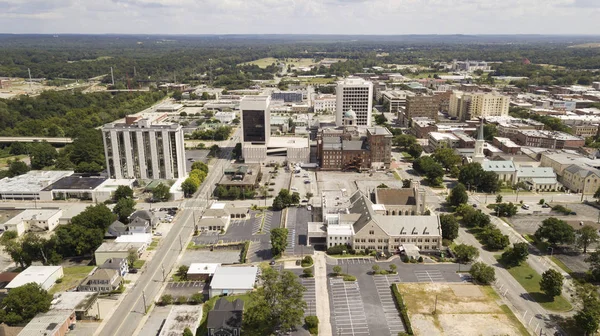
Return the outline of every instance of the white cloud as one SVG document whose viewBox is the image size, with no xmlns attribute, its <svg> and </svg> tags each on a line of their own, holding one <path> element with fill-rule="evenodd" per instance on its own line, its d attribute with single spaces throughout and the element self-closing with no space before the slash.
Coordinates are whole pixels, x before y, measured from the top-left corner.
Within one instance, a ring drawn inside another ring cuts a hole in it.
<svg viewBox="0 0 600 336">
<path fill-rule="evenodd" d="M 596 0 L 360 0 L 0 0 L 0 23 L 6 33 L 78 33 L 219 34 L 227 33 L 242 34 L 264 33 L 287 34 L 437 34 L 505 34 L 518 33 L 561 34 L 594 33 L 597 26 L 596 19 L 600 11 L 600 1 Z"/>
</svg>

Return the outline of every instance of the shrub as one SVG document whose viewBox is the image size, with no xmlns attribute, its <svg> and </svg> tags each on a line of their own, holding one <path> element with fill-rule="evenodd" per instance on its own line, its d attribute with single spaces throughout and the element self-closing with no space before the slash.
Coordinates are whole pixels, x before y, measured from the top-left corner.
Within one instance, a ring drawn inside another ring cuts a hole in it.
<svg viewBox="0 0 600 336">
<path fill-rule="evenodd" d="M 403 300 L 402 296 L 397 287 L 397 285 L 393 284 L 392 283 L 391 287 L 397 308 L 404 323 L 406 330 L 406 334 L 411 335 L 413 335 L 413 331 L 412 328 L 411 323 L 408 316 L 407 309 Z"/>
<path fill-rule="evenodd" d="M 356 277 L 351 275 L 344 275 L 343 280 L 346 281 L 356 281 Z"/>
<path fill-rule="evenodd" d="M 307 277 L 312 278 L 314 276 L 312 268 L 305 268 L 303 271 L 304 276 Z"/>
<path fill-rule="evenodd" d="M 313 260 L 311 256 L 307 256 L 303 258 L 301 262 L 302 267 L 307 267 L 313 265 Z"/>
<path fill-rule="evenodd" d="M 202 293 L 196 293 L 191 296 L 189 301 L 192 305 L 196 305 L 200 304 L 204 301 L 204 297 Z"/>
<path fill-rule="evenodd" d="M 337 245 L 327 249 L 327 254 L 330 255 L 338 255 L 343 253 L 343 251 L 346 251 L 346 253 L 350 253 L 351 249 L 352 250 L 351 246 L 347 245 Z"/>
<path fill-rule="evenodd" d="M 173 296 L 168 294 L 166 294 L 162 296 L 159 302 L 159 305 L 164 306 L 169 305 L 173 303 Z"/>
<path fill-rule="evenodd" d="M 186 304 L 188 300 L 186 296 L 178 296 L 176 302 L 176 304 L 180 305 L 185 304 Z"/>
<path fill-rule="evenodd" d="M 240 262 L 242 263 L 246 263 L 247 257 L 247 253 L 249 249 L 250 245 L 250 241 L 246 241 L 242 249 L 240 257 Z"/>
<path fill-rule="evenodd" d="M 420 263 L 424 261 L 423 257 L 421 256 L 419 256 L 418 261 L 419 263 L 420 261 Z"/>
<path fill-rule="evenodd" d="M 333 272 L 337 275 L 341 274 L 342 271 L 342 267 L 338 265 L 337 265 L 333 267 Z"/>
<path fill-rule="evenodd" d="M 319 321 L 317 316 L 306 316 L 305 319 L 305 323 L 307 327 L 307 328 L 311 335 L 317 335 L 318 333 L 318 327 Z"/>
<path fill-rule="evenodd" d="M 545 204 L 545 200 L 544 199 L 540 199 L 538 203 L 538 204 L 542 205 Z"/>
</svg>

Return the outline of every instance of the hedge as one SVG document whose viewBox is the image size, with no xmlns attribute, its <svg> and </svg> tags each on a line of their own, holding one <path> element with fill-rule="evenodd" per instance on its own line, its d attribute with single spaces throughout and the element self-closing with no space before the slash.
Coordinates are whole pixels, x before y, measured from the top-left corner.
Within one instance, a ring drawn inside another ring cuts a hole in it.
<svg viewBox="0 0 600 336">
<path fill-rule="evenodd" d="M 329 255 L 338 255 L 343 253 L 343 251 L 347 251 L 345 252 L 349 254 L 354 254 L 355 252 L 350 245 L 338 245 L 328 248 L 326 253 Z"/>
<path fill-rule="evenodd" d="M 404 303 L 402 296 L 397 287 L 397 285 L 393 284 L 392 283 L 391 288 L 392 292 L 395 299 L 395 302 L 400 313 L 401 318 L 403 321 L 406 330 L 406 334 L 413 335 L 413 331 L 412 328 L 411 323 L 408 316 L 407 309 Z"/>
<path fill-rule="evenodd" d="M 306 316 L 305 319 L 305 323 L 310 334 L 313 335 L 318 335 L 318 327 L 319 321 L 317 316 Z"/>
<path fill-rule="evenodd" d="M 247 253 L 249 249 L 250 245 L 250 241 L 246 241 L 243 246 L 240 258 L 240 262 L 243 264 L 244 263 L 246 263 L 247 255 Z"/>
</svg>

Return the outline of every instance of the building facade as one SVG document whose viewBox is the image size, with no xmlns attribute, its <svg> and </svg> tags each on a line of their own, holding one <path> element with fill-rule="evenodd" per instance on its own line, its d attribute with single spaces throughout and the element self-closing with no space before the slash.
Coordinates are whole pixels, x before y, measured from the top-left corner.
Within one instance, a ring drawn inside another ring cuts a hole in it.
<svg viewBox="0 0 600 336">
<path fill-rule="evenodd" d="M 523 146 L 537 147 L 555 149 L 573 148 L 576 149 L 585 145 L 585 140 L 581 137 L 575 136 L 562 132 L 556 131 L 534 130 L 524 130 L 517 133 L 516 138 L 517 143 Z"/>
<path fill-rule="evenodd" d="M 509 111 L 510 97 L 493 92 L 468 92 L 457 91 L 452 94 L 449 103 L 449 115 L 455 117 L 461 120 L 466 120 L 476 118 L 482 118 L 494 116 L 507 116 Z"/>
<path fill-rule="evenodd" d="M 373 103 L 373 83 L 357 77 L 350 77 L 337 82 L 337 87 L 336 96 L 337 100 L 336 105 L 336 126 L 342 126 L 344 115 L 347 111 L 352 110 L 356 113 L 356 126 L 370 126 L 371 122 Z"/>
<path fill-rule="evenodd" d="M 183 178 L 186 174 L 186 165 L 184 139 L 182 126 L 175 124 L 156 123 L 147 118 L 127 117 L 124 123 L 112 123 L 103 126 L 102 130 L 108 174 L 113 179 L 174 179 Z"/>
<path fill-rule="evenodd" d="M 335 95 L 332 95 L 326 94 L 324 95 L 320 95 L 313 100 L 314 106 L 314 112 L 323 113 L 333 113 L 336 111 L 337 99 Z"/>
<path fill-rule="evenodd" d="M 593 194 L 597 191 L 600 186 L 600 170 L 590 167 L 573 164 L 564 169 L 561 181 L 564 187 L 576 193 Z"/>
<path fill-rule="evenodd" d="M 242 138 L 243 142 L 249 142 L 255 144 L 267 144 L 269 141 L 271 131 L 270 126 L 270 104 L 271 98 L 268 96 L 244 96 L 240 103 L 241 122 L 243 133 Z"/>
<path fill-rule="evenodd" d="M 415 96 L 407 97 L 406 102 L 406 107 L 402 112 L 402 109 L 399 113 L 398 118 L 401 124 L 408 127 L 410 123 L 413 118 L 422 117 L 431 118 L 429 119 L 437 120 L 438 115 L 437 115 L 440 109 L 440 105 L 439 98 L 435 96 L 431 95 L 417 95 Z"/>
</svg>

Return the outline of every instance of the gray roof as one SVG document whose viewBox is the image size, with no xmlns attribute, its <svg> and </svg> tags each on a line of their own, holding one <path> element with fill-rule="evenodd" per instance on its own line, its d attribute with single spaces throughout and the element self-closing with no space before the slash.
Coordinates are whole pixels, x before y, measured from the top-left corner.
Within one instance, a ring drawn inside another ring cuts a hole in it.
<svg viewBox="0 0 600 336">
<path fill-rule="evenodd" d="M 208 313 L 207 324 L 207 328 L 218 330 L 222 329 L 229 330 L 241 328 L 242 322 L 244 303 L 241 299 L 237 299 L 233 302 L 230 302 L 224 298 L 220 298 L 215 304 L 213 310 Z"/>
<path fill-rule="evenodd" d="M 437 236 L 441 235 L 441 228 L 438 216 L 397 216 L 375 215 L 374 220 L 389 236 L 412 235 L 428 235 Z"/>
<path fill-rule="evenodd" d="M 133 227 L 146 227 L 150 225 L 149 221 L 140 217 L 135 217 L 128 225 L 128 226 Z"/>
<path fill-rule="evenodd" d="M 498 172 L 512 172 L 516 171 L 516 168 L 513 161 L 507 160 L 503 160 L 501 161 L 483 161 L 482 166 L 483 170 L 487 171 Z"/>
<path fill-rule="evenodd" d="M 130 216 L 130 220 L 132 221 L 136 218 L 139 217 L 148 221 L 152 224 L 156 221 L 156 217 L 150 211 L 146 210 L 139 210 L 135 212 Z"/>
<path fill-rule="evenodd" d="M 574 164 L 567 167 L 565 170 L 571 173 L 571 174 L 578 175 L 583 178 L 585 178 L 591 175 L 596 175 L 600 177 L 600 171 L 594 168 L 588 167 L 584 167 L 577 165 Z"/>
<path fill-rule="evenodd" d="M 361 150 L 363 147 L 363 141 L 361 140 L 343 140 L 342 142 L 342 146 L 344 150 Z"/>
<path fill-rule="evenodd" d="M 247 289 L 249 290 L 253 289 L 256 279 L 258 268 L 254 266 L 247 266 L 243 267 L 218 267 L 215 272 L 212 280 L 210 284 L 211 289 Z"/>
<path fill-rule="evenodd" d="M 552 168 L 548 167 L 520 167 L 517 171 L 517 177 L 522 178 L 556 178 L 556 175 Z"/>
<path fill-rule="evenodd" d="M 224 209 L 206 209 L 202 215 L 202 217 L 227 217 L 230 215 L 229 214 L 228 210 Z"/>
<path fill-rule="evenodd" d="M 363 194 L 358 190 L 350 197 L 350 201 L 351 205 L 348 211 L 353 214 L 359 214 L 360 218 L 353 224 L 354 230 L 355 232 L 359 232 L 363 228 L 370 222 L 372 221 L 375 214 L 372 208 L 372 202 Z"/>
</svg>

